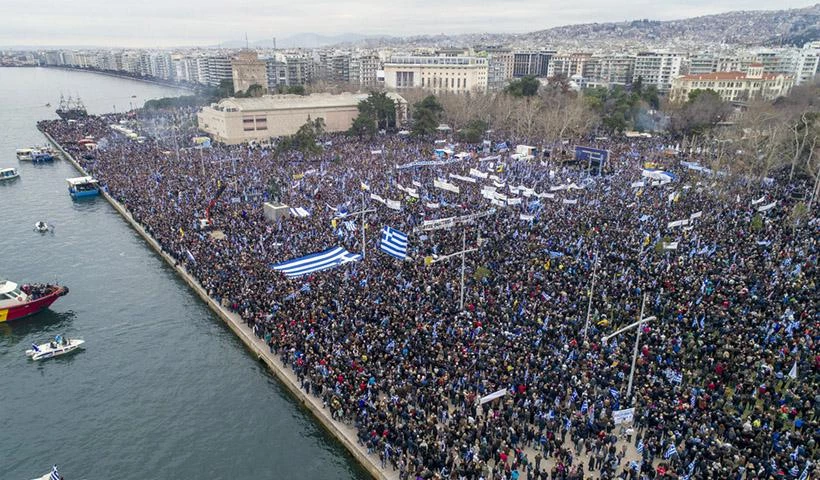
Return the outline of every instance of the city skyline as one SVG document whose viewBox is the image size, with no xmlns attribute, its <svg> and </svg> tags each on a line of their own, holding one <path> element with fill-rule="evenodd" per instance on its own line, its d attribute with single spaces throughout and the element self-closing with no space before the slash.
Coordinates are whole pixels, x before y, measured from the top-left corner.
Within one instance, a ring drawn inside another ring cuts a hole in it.
<svg viewBox="0 0 820 480">
<path fill-rule="evenodd" d="M 87 46 L 137 48 L 201 46 L 215 46 L 225 42 L 243 40 L 245 35 L 253 42 L 277 37 L 281 39 L 307 32 L 322 35 L 410 36 L 419 35 L 479 33 L 525 33 L 558 26 L 596 22 L 601 23 L 645 19 L 667 21 L 742 10 L 773 10 L 771 4 L 756 0 L 749 2 L 733 1 L 717 3 L 700 0 L 693 2 L 678 1 L 659 3 L 640 0 L 621 1 L 617 8 L 600 9 L 600 3 L 589 0 L 551 2 L 546 4 L 531 0 L 511 0 L 492 4 L 420 1 L 409 5 L 392 5 L 381 2 L 337 3 L 325 2 L 305 2 L 298 4 L 271 4 L 257 0 L 247 1 L 238 6 L 221 3 L 173 4 L 152 0 L 131 4 L 126 8 L 97 0 L 79 0 L 71 3 L 57 2 L 34 3 L 12 0 L 0 5 L 0 16 L 13 20 L 0 33 L 0 45 L 5 47 L 24 46 L 62 47 L 71 46 Z M 778 4 L 776 9 L 802 8 L 813 5 L 811 1 L 788 0 Z M 314 17 L 317 11 L 324 12 L 319 23 L 312 25 L 304 21 Z"/>
</svg>

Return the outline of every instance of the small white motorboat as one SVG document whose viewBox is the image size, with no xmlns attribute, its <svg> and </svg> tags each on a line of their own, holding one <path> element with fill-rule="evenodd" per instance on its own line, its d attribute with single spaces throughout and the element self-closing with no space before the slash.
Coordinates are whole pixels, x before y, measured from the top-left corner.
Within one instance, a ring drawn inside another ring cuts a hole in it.
<svg viewBox="0 0 820 480">
<path fill-rule="evenodd" d="M 32 344 L 32 348 L 25 352 L 27 356 L 36 361 L 38 360 L 51 358 L 67 354 L 80 348 L 85 342 L 81 339 L 68 339 L 58 335 L 53 341 L 40 345 Z"/>
<path fill-rule="evenodd" d="M 18 178 L 19 174 L 15 168 L 0 168 L 0 181 L 7 180 L 12 180 Z"/>
<path fill-rule="evenodd" d="M 34 226 L 34 230 L 41 233 L 45 233 L 49 231 L 51 228 L 46 222 L 42 221 L 38 221 Z"/>
<path fill-rule="evenodd" d="M 59 473 L 56 465 L 55 464 L 52 468 L 51 472 L 48 473 L 44 475 L 32 480 L 63 480 L 63 478 Z"/>
</svg>

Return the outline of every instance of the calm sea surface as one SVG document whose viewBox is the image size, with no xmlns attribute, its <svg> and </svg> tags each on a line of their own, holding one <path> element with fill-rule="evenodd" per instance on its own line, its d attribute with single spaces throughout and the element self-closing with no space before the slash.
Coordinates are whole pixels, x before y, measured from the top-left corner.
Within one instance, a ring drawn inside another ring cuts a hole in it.
<svg viewBox="0 0 820 480">
<path fill-rule="evenodd" d="M 183 94 L 180 90 L 87 73 L 40 69 L 0 68 L 0 167 L 16 166 L 22 178 L 0 186 L 0 277 L 17 282 L 60 282 L 70 287 L 70 294 L 58 300 L 50 310 L 17 322 L 0 323 L 0 480 L 28 480 L 44 474 L 56 462 L 67 479 L 367 479 L 367 474 L 286 392 L 222 322 L 212 314 L 102 198 L 74 203 L 68 195 L 64 179 L 79 175 L 67 161 L 38 165 L 16 160 L 14 149 L 46 143 L 34 124 L 40 119 L 53 118 L 60 94 L 80 95 L 91 113 L 125 110 L 148 99 Z M 23 355 L 32 342 L 43 343 L 58 333 L 87 340 L 85 351 L 35 364 Z M 41 219 L 55 226 L 55 234 L 35 234 L 32 226 Z"/>
</svg>

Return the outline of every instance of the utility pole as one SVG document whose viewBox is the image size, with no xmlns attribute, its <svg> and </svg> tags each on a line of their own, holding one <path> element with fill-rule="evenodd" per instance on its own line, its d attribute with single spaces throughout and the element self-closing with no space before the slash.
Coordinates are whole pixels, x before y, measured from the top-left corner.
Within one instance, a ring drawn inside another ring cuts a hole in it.
<svg viewBox="0 0 820 480">
<path fill-rule="evenodd" d="M 634 404 L 631 399 L 631 395 L 634 377 L 635 368 L 640 340 L 641 332 L 640 326 L 644 323 L 651 321 L 656 320 L 656 316 L 643 317 L 646 298 L 646 293 L 644 293 L 642 303 L 639 320 L 609 335 L 602 337 L 602 342 L 606 343 L 611 338 L 618 335 L 623 332 L 637 327 L 637 330 L 629 378 L 626 396 L 627 400 L 629 400 L 631 404 Z"/>
<path fill-rule="evenodd" d="M 424 263 L 428 265 L 449 259 L 456 256 L 461 256 L 462 263 L 461 270 L 460 293 L 460 299 L 459 306 L 460 310 L 464 310 L 465 282 L 466 260 L 466 254 L 478 250 L 478 248 L 466 248 L 466 230 L 462 230 L 462 251 L 456 252 L 435 258 L 431 257 L 427 257 Z"/>
<path fill-rule="evenodd" d="M 594 255 L 595 256 L 594 261 L 592 282 L 591 287 L 589 291 L 588 306 L 585 324 L 583 332 L 583 339 L 582 344 L 586 343 L 591 312 L 591 307 L 594 289 L 595 287 L 597 273 L 598 257 L 597 248 Z"/>
</svg>

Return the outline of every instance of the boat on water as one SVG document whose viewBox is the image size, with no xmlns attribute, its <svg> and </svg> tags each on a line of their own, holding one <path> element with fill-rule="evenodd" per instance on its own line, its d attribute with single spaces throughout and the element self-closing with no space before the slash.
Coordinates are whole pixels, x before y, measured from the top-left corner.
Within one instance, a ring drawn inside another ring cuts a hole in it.
<svg viewBox="0 0 820 480">
<path fill-rule="evenodd" d="M 43 221 L 37 221 L 39 222 L 35 223 L 34 230 L 41 233 L 45 233 L 53 229 L 47 223 Z"/>
<path fill-rule="evenodd" d="M 86 197 L 95 196 L 99 194 L 100 190 L 99 182 L 92 177 L 88 176 L 85 177 L 67 178 L 68 188 L 71 197 L 74 199 Z"/>
<path fill-rule="evenodd" d="M 14 282 L 0 279 L 0 323 L 18 319 L 35 314 L 47 308 L 60 297 L 68 294 L 69 290 L 66 286 L 47 284 L 27 284 L 20 286 Z"/>
<path fill-rule="evenodd" d="M 41 162 L 53 161 L 54 157 L 53 153 L 46 149 L 40 148 L 23 148 L 15 150 L 18 160 L 24 161 Z"/>
<path fill-rule="evenodd" d="M 59 117 L 64 120 L 77 120 L 82 119 L 88 116 L 86 108 L 79 97 L 79 95 L 76 100 L 69 96 L 67 100 L 61 95 L 60 99 L 60 103 L 56 112 Z"/>
<path fill-rule="evenodd" d="M 58 470 L 56 465 L 53 465 L 51 472 L 48 473 L 44 475 L 32 480 L 65 480 L 64 477 L 59 474 Z"/>
<path fill-rule="evenodd" d="M 0 171 L 0 181 L 5 181 L 14 179 L 19 178 L 19 174 L 15 168 L 2 168 Z"/>
<path fill-rule="evenodd" d="M 81 339 L 72 339 L 66 338 L 58 334 L 54 340 L 47 343 L 38 345 L 32 344 L 31 349 L 26 350 L 25 355 L 35 361 L 52 358 L 70 353 L 80 348 L 86 342 Z"/>
</svg>

